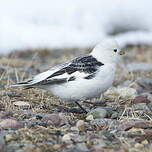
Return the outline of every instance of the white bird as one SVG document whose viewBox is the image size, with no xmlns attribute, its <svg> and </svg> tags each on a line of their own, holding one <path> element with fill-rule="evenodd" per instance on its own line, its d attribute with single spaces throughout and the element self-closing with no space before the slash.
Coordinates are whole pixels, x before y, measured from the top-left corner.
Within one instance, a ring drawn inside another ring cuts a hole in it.
<svg viewBox="0 0 152 152">
<path fill-rule="evenodd" d="M 70 103 L 78 101 L 84 101 L 88 99 L 94 98 L 99 96 L 111 86 L 114 80 L 116 65 L 119 61 L 120 57 L 125 52 L 120 50 L 116 41 L 112 39 L 107 39 L 96 45 L 95 47 L 90 54 L 83 55 L 63 64 L 62 64 L 52 67 L 48 70 L 44 72 L 37 75 L 30 80 L 26 82 L 21 82 L 14 85 L 12 86 L 22 86 L 28 88 L 38 88 L 47 90 L 51 92 L 56 96 L 57 96 L 62 99 L 67 103 Z"/>
</svg>

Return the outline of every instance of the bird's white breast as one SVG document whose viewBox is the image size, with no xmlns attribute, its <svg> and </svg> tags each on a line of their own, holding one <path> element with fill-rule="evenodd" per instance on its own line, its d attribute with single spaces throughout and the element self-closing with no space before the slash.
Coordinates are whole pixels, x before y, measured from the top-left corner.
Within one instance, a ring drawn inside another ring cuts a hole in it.
<svg viewBox="0 0 152 152">
<path fill-rule="evenodd" d="M 55 95 L 59 97 L 65 101 L 66 102 L 70 102 L 78 100 L 83 101 L 86 99 L 88 99 L 93 98 L 98 96 L 103 92 L 109 88 L 112 84 L 114 79 L 115 71 L 115 65 L 110 64 L 106 64 L 99 69 L 99 71 L 93 79 L 83 79 L 81 78 L 74 81 L 72 81 L 58 85 L 49 86 L 48 85 L 47 90 L 52 92 Z"/>
</svg>

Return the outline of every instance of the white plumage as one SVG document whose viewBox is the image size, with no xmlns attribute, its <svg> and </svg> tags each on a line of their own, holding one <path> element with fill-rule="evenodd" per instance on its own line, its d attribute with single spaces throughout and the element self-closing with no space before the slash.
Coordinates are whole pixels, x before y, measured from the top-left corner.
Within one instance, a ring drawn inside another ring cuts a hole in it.
<svg viewBox="0 0 152 152">
<path fill-rule="evenodd" d="M 29 88 L 39 88 L 47 90 L 52 92 L 54 95 L 59 97 L 65 101 L 65 102 L 82 101 L 93 98 L 99 96 L 111 86 L 114 80 L 116 65 L 119 62 L 120 56 L 124 54 L 124 52 L 120 51 L 116 41 L 115 41 L 111 39 L 107 39 L 109 40 L 105 40 L 100 43 L 94 48 L 90 54 L 85 55 L 78 57 L 74 59 L 69 62 L 50 68 L 49 70 L 44 72 L 37 75 L 32 79 L 30 81 L 18 83 L 12 86 L 21 86 Z"/>
</svg>

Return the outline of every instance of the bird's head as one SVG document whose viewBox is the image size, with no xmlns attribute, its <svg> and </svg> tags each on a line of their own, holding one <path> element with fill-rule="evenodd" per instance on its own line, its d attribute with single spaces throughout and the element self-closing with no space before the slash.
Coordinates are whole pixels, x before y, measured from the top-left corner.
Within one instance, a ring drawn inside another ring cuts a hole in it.
<svg viewBox="0 0 152 152">
<path fill-rule="evenodd" d="M 125 54 L 125 53 L 122 49 L 121 51 L 117 43 L 114 39 L 107 39 L 105 40 L 104 40 L 100 43 L 96 45 L 92 52 L 92 55 L 96 57 L 99 61 L 106 63 L 116 63 L 120 60 L 121 56 Z"/>
</svg>

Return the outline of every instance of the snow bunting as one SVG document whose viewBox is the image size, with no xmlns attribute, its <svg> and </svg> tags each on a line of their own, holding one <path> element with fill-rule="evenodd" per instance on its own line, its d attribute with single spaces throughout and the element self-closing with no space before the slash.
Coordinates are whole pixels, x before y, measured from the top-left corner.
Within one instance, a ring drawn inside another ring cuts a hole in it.
<svg viewBox="0 0 152 152">
<path fill-rule="evenodd" d="M 124 52 L 120 50 L 116 41 L 111 39 L 108 39 L 103 41 L 97 45 L 95 47 L 90 54 L 83 55 L 63 64 L 62 64 L 52 67 L 48 70 L 44 72 L 37 75 L 30 80 L 26 82 L 21 82 L 14 85 L 12 86 L 22 86 L 28 88 L 38 88 L 47 90 L 51 92 L 56 96 L 57 96 L 62 99 L 67 103 L 70 103 L 78 101 L 84 101 L 88 99 L 94 98 L 99 96 L 111 86 L 113 82 L 115 74 L 116 66 L 117 63 L 119 62 L 120 56 L 124 54 Z"/>
</svg>

